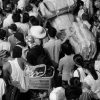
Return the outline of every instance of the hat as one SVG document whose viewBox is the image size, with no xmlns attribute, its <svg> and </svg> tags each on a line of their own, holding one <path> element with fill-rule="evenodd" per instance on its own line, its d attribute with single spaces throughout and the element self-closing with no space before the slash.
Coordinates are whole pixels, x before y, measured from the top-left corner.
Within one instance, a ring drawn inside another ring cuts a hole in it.
<svg viewBox="0 0 100 100">
<path fill-rule="evenodd" d="M 41 39 L 45 38 L 46 34 L 46 31 L 43 27 L 39 26 L 32 26 L 29 31 L 29 35 L 30 35 L 36 38 Z"/>
</svg>

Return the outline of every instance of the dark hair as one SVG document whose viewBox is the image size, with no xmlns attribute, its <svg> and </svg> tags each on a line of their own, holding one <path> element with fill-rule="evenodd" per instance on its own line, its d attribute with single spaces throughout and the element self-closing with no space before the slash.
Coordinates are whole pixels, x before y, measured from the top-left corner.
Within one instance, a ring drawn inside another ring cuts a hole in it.
<svg viewBox="0 0 100 100">
<path fill-rule="evenodd" d="M 31 11 L 33 7 L 29 4 L 29 5 L 25 7 L 25 9 L 27 12 Z"/>
<path fill-rule="evenodd" d="M 80 79 L 79 77 L 72 77 L 70 80 L 70 85 L 75 87 L 79 86 L 80 88 L 81 84 Z"/>
<path fill-rule="evenodd" d="M 74 62 L 79 65 L 83 67 L 84 63 L 84 61 L 83 57 L 79 54 L 75 54 L 73 58 Z"/>
<path fill-rule="evenodd" d="M 88 14 L 84 13 L 82 15 L 82 20 L 86 20 L 89 21 L 89 17 Z"/>
<path fill-rule="evenodd" d="M 20 22 L 21 20 L 21 15 L 18 13 L 13 13 L 12 18 L 14 22 Z"/>
<path fill-rule="evenodd" d="M 71 45 L 69 40 L 66 40 L 61 46 L 62 52 L 65 54 L 70 55 L 75 53 L 73 48 L 72 45 Z"/>
<path fill-rule="evenodd" d="M 32 25 L 39 25 L 39 20 L 34 16 L 30 16 L 29 20 Z"/>
<path fill-rule="evenodd" d="M 18 32 L 16 32 L 15 34 L 14 32 L 14 37 L 16 37 L 16 39 L 17 39 L 26 46 L 26 43 L 24 39 L 24 35 L 22 33 Z"/>
<path fill-rule="evenodd" d="M 22 22 L 25 23 L 29 22 L 29 14 L 25 12 L 23 15 L 23 19 Z"/>
<path fill-rule="evenodd" d="M 8 29 L 10 29 L 14 31 L 17 31 L 17 27 L 16 24 L 10 24 L 12 25 L 8 26 Z"/>
<path fill-rule="evenodd" d="M 15 58 L 20 58 L 22 55 L 22 48 L 15 46 L 12 51 L 12 57 Z"/>
<path fill-rule="evenodd" d="M 22 12 L 22 10 L 20 9 L 16 9 L 14 13 L 21 14 Z"/>
<path fill-rule="evenodd" d="M 6 31 L 4 29 L 0 29 L 0 39 L 3 40 L 5 39 L 6 35 Z"/>
<path fill-rule="evenodd" d="M 84 2 L 82 1 L 80 1 L 80 6 L 84 6 Z"/>
<path fill-rule="evenodd" d="M 38 8 L 39 3 L 43 1 L 44 0 L 30 0 L 30 3 L 32 3 L 36 5 Z"/>
<path fill-rule="evenodd" d="M 55 28 L 53 27 L 49 27 L 48 29 L 48 33 L 50 37 L 54 38 L 55 37 L 57 32 Z"/>
<path fill-rule="evenodd" d="M 32 48 L 31 48 L 27 54 L 27 57 L 26 58 L 28 62 L 32 65 L 37 65 L 38 61 L 37 61 L 42 52 L 43 48 L 40 46 L 36 46 Z"/>
<path fill-rule="evenodd" d="M 77 77 L 73 77 L 70 79 L 70 83 L 69 88 L 68 86 L 65 90 L 65 93 L 66 97 L 68 100 L 75 99 L 79 98 L 82 93 L 81 83 L 79 78 Z"/>
</svg>

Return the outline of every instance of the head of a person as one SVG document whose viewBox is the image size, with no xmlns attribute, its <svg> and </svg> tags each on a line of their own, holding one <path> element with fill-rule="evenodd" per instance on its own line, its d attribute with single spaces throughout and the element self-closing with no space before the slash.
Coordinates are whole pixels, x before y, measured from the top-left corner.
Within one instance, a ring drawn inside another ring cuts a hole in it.
<svg viewBox="0 0 100 100">
<path fill-rule="evenodd" d="M 22 14 L 22 10 L 21 9 L 17 9 L 13 12 L 15 13 Z"/>
<path fill-rule="evenodd" d="M 38 60 L 40 56 L 43 51 L 43 48 L 41 46 L 37 45 L 34 47 L 30 48 L 28 52 L 27 53 L 26 58 L 28 63 L 32 65 L 34 65 L 34 66 L 39 64 Z"/>
<path fill-rule="evenodd" d="M 29 20 L 32 26 L 40 25 L 39 24 L 39 20 L 34 16 L 30 16 Z"/>
<path fill-rule="evenodd" d="M 41 26 L 32 26 L 29 31 L 29 35 L 30 35 L 34 38 L 34 42 L 38 45 L 41 45 L 42 44 L 42 40 L 46 37 L 46 30 Z"/>
<path fill-rule="evenodd" d="M 31 4 L 30 4 L 26 6 L 25 9 L 27 12 L 30 12 L 33 8 Z"/>
<path fill-rule="evenodd" d="M 6 30 L 2 29 L 0 29 L 0 38 L 1 40 L 5 40 L 6 36 Z"/>
<path fill-rule="evenodd" d="M 22 23 L 28 23 L 29 21 L 29 14 L 25 12 L 24 14 L 23 12 L 22 19 Z"/>
<path fill-rule="evenodd" d="M 67 55 L 71 55 L 75 53 L 73 48 L 72 45 L 71 45 L 69 40 L 66 40 L 61 46 L 62 52 Z"/>
<path fill-rule="evenodd" d="M 11 54 L 12 58 L 21 58 L 22 53 L 22 49 L 20 48 L 15 49 L 17 48 L 13 48 L 12 52 L 12 56 Z"/>
<path fill-rule="evenodd" d="M 77 77 L 73 77 L 71 78 L 69 83 L 70 83 L 69 87 L 66 88 L 65 91 L 66 98 L 69 100 L 75 99 L 79 98 L 82 93 L 81 83 L 79 78 Z"/>
<path fill-rule="evenodd" d="M 12 9 L 11 4 L 7 4 L 6 9 L 5 8 L 6 13 L 12 13 Z"/>
<path fill-rule="evenodd" d="M 83 8 L 84 4 L 83 0 L 82 2 L 81 0 L 80 2 L 79 6 L 80 4 L 80 9 Z"/>
<path fill-rule="evenodd" d="M 21 20 L 21 15 L 18 13 L 13 13 L 12 18 L 14 22 L 20 22 Z"/>
<path fill-rule="evenodd" d="M 49 27 L 48 30 L 48 34 L 50 38 L 55 38 L 55 37 L 57 33 L 56 29 L 53 27 Z"/>
<path fill-rule="evenodd" d="M 84 13 L 83 12 L 82 17 L 83 22 L 84 20 L 89 21 L 89 18 L 88 14 Z"/>
<path fill-rule="evenodd" d="M 76 65 L 82 66 L 83 68 L 84 61 L 83 57 L 79 54 L 75 54 L 73 58 L 74 61 Z"/>
<path fill-rule="evenodd" d="M 26 43 L 24 39 L 24 35 L 22 33 L 18 32 L 14 33 L 14 36 L 16 40 L 16 44 L 19 43 L 23 43 L 24 46 L 26 46 Z"/>
<path fill-rule="evenodd" d="M 16 24 L 10 24 L 12 25 L 8 26 L 8 31 L 11 35 L 16 32 L 17 32 L 17 28 Z"/>
<path fill-rule="evenodd" d="M 32 3 L 36 5 L 38 8 L 39 3 L 43 1 L 44 0 L 30 0 L 30 3 Z"/>
</svg>

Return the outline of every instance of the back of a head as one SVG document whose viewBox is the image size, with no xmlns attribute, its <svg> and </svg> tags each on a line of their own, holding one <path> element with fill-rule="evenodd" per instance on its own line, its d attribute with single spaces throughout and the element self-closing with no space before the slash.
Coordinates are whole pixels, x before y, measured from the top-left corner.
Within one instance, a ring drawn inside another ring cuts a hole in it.
<svg viewBox="0 0 100 100">
<path fill-rule="evenodd" d="M 28 13 L 30 11 L 34 8 L 30 5 L 32 4 L 30 4 L 26 6 L 25 9 Z"/>
<path fill-rule="evenodd" d="M 13 13 L 12 18 L 14 22 L 20 22 L 21 20 L 21 15 L 18 13 Z"/>
<path fill-rule="evenodd" d="M 55 28 L 53 27 L 49 27 L 48 29 L 48 33 L 50 37 L 55 38 L 57 32 Z"/>
<path fill-rule="evenodd" d="M 24 42 L 24 35 L 22 33 L 18 32 L 16 32 L 15 34 L 14 32 L 14 37 L 17 37 L 15 38 L 21 42 Z"/>
<path fill-rule="evenodd" d="M 3 40 L 5 39 L 6 35 L 6 31 L 4 29 L 0 29 L 0 39 Z"/>
<path fill-rule="evenodd" d="M 10 24 L 12 25 L 8 26 L 8 29 L 11 29 L 13 31 L 17 31 L 17 27 L 16 24 Z"/>
<path fill-rule="evenodd" d="M 16 9 L 14 13 L 22 14 L 22 10 L 20 9 Z"/>
<path fill-rule="evenodd" d="M 83 57 L 79 54 L 75 54 L 73 58 L 74 62 L 78 65 L 83 67 L 84 61 Z"/>
<path fill-rule="evenodd" d="M 29 22 L 29 14 L 25 12 L 23 15 L 23 19 L 22 22 L 25 23 Z"/>
<path fill-rule="evenodd" d="M 89 21 L 89 15 L 87 13 L 83 13 L 82 16 L 82 20 L 83 20 L 86 21 L 84 20 Z"/>
<path fill-rule="evenodd" d="M 20 48 L 15 49 L 17 48 L 13 48 L 12 53 L 12 57 L 15 58 L 20 58 L 22 54 L 22 49 Z"/>
<path fill-rule="evenodd" d="M 69 41 L 70 40 L 66 40 L 61 46 L 62 52 L 66 54 L 67 55 L 69 55 L 74 54 L 74 50 L 72 46 Z"/>
<path fill-rule="evenodd" d="M 30 16 L 29 20 L 32 25 L 34 26 L 35 25 L 39 25 L 39 20 L 34 16 Z"/>
</svg>

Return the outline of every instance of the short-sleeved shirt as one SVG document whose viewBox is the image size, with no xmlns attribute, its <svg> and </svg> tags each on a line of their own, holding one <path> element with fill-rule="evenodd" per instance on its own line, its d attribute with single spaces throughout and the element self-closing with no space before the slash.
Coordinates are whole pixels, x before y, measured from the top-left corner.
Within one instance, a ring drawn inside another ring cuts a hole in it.
<svg viewBox="0 0 100 100">
<path fill-rule="evenodd" d="M 55 63 L 58 63 L 59 61 L 59 54 L 61 50 L 61 40 L 54 39 L 50 39 L 49 41 L 44 44 L 44 48 L 46 49 L 49 54 L 51 58 L 51 60 L 55 61 Z"/>
<path fill-rule="evenodd" d="M 62 80 L 67 81 L 69 81 L 72 76 L 72 70 L 74 66 L 75 62 L 74 64 L 73 57 L 73 55 L 67 56 L 66 54 L 64 57 L 60 59 L 59 65 L 58 69 L 60 73 L 61 71 L 62 75 Z"/>
</svg>

